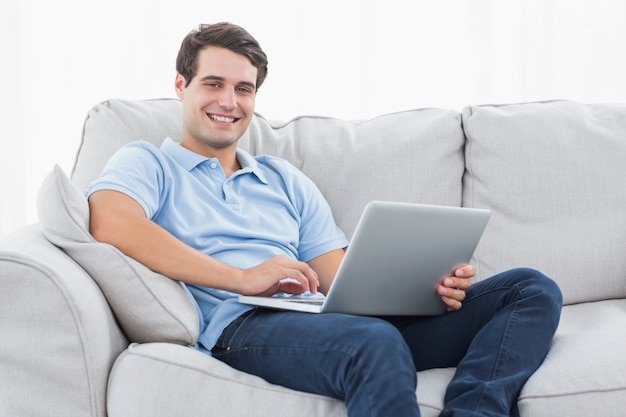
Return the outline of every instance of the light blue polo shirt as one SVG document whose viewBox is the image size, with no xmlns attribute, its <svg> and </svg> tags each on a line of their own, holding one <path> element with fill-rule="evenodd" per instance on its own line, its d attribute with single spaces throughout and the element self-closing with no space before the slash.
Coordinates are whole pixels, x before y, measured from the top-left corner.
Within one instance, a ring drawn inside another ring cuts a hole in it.
<svg viewBox="0 0 626 417">
<path fill-rule="evenodd" d="M 88 195 L 100 190 L 115 190 L 128 195 L 140 204 L 147 217 L 187 244 L 227 264 L 244 269 L 255 266 L 279 254 L 306 262 L 329 251 L 346 247 L 348 242 L 343 232 L 337 227 L 328 204 L 319 190 L 309 178 L 285 160 L 269 156 L 252 156 L 241 149 L 237 149 L 237 158 L 242 168 L 227 179 L 217 158 L 207 158 L 184 148 L 168 137 L 159 149 L 146 141 L 134 142 L 123 147 L 111 158 L 99 178 L 90 185 Z M 186 285 L 198 305 L 201 325 L 198 348 L 209 353 L 223 330 L 230 322 L 250 308 L 237 302 L 237 294 L 195 285 Z"/>
</svg>

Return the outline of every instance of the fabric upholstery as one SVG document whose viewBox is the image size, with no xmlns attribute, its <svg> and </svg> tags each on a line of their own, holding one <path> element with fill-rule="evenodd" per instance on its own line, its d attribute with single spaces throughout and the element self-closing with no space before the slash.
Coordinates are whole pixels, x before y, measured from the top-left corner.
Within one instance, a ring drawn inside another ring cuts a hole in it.
<svg viewBox="0 0 626 417">
<path fill-rule="evenodd" d="M 535 267 L 555 279 L 561 287 L 566 304 L 605 299 L 626 297 L 626 215 L 626 188 L 623 180 L 624 162 L 626 158 L 626 105 L 610 104 L 590 105 L 566 101 L 495 106 L 470 106 L 463 111 L 463 124 L 467 137 L 463 203 L 467 206 L 492 209 L 492 218 L 473 258 L 482 278 L 503 270 L 520 266 Z"/>
<path fill-rule="evenodd" d="M 212 415 L 257 416 L 290 417 L 296 415 L 300 417 L 346 417 L 346 410 L 343 402 L 326 397 L 296 391 L 268 383 L 262 379 L 236 370 L 213 358 L 191 349 L 167 344 L 152 343 L 130 346 L 118 359 L 111 373 L 110 388 L 108 394 L 108 407 L 109 417 L 162 417 L 176 415 L 183 409 L 188 415 L 206 415 L 208 409 Z M 453 369 L 435 369 L 420 373 L 422 382 L 418 389 L 422 417 L 438 417 L 443 401 L 441 392 L 452 377 Z M 159 397 L 160 392 L 169 392 L 167 397 Z M 166 380 L 160 376 L 165 374 L 169 376 Z"/>
<path fill-rule="evenodd" d="M 38 209 L 41 225 L 45 235 L 50 241 L 64 250 L 91 275 L 98 284 L 115 313 L 129 339 L 136 342 L 164 341 L 187 345 L 195 345 L 199 334 L 199 319 L 195 305 L 186 289 L 178 282 L 151 271 L 143 265 L 124 255 L 113 246 L 97 242 L 88 233 L 89 209 L 85 196 L 69 179 L 59 166 L 55 166 L 45 179 L 38 194 Z"/>
<path fill-rule="evenodd" d="M 109 371 L 116 357 L 126 348 L 128 344 L 100 290 L 84 270 L 45 238 L 38 225 L 31 225 L 0 239 L 0 416 L 38 417 L 43 416 L 63 416 L 106 417 L 105 395 Z"/>
<path fill-rule="evenodd" d="M 543 364 L 524 386 L 519 398 L 520 415 L 531 417 L 540 416 L 583 416 L 594 415 L 606 417 L 623 417 L 626 401 L 626 357 L 623 352 L 626 341 L 626 333 L 623 329 L 626 322 L 626 300 L 621 299 L 585 303 L 563 307 L 561 321 L 550 350 Z"/>
<path fill-rule="evenodd" d="M 208 409 L 217 414 L 290 416 L 297 407 L 299 416 L 345 417 L 345 409 L 342 403 L 328 398 L 298 392 L 270 384 L 254 376 L 237 371 L 212 358 L 187 348 L 163 344 L 132 345 L 118 360 L 112 371 L 109 395 L 109 417 L 139 416 L 164 417 L 183 409 L 194 415 L 202 414 L 202 410 Z M 543 365 L 531 378 L 521 392 L 519 403 L 521 414 L 528 417 L 549 416 L 601 415 L 608 417 L 620 417 L 624 410 L 614 406 L 626 398 L 626 374 L 613 370 L 626 368 L 626 357 L 621 353 L 626 343 L 626 333 L 614 330 L 626 323 L 626 300 L 608 300 L 566 307 L 551 350 Z M 418 399 L 423 417 L 437 417 L 443 406 L 443 393 L 455 370 L 450 368 L 429 370 L 418 373 Z M 154 400 L 162 392 L 172 393 L 166 399 Z M 167 379 L 160 378 L 160 375 L 168 375 Z M 212 393 L 204 396 L 197 392 Z M 242 403 L 238 398 L 246 398 Z"/>
<path fill-rule="evenodd" d="M 295 391 L 269 384 L 261 379 L 235 370 L 213 358 L 195 350 L 169 344 L 144 344 L 131 346 L 118 360 L 112 371 L 108 402 L 109 417 L 173 416 L 182 414 L 189 415 L 230 415 L 234 416 L 269 415 L 274 417 L 309 416 L 345 416 L 345 407 L 341 401 Z M 158 393 L 168 392 L 166 397 Z"/>
</svg>

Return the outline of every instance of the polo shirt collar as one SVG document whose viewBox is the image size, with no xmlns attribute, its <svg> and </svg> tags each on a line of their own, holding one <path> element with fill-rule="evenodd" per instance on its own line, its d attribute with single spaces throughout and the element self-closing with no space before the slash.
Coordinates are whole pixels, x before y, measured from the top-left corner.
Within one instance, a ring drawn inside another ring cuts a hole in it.
<svg viewBox="0 0 626 417">
<path fill-rule="evenodd" d="M 188 171 L 192 170 L 200 164 L 211 159 L 196 153 L 185 148 L 171 138 L 167 137 L 161 145 L 161 150 L 173 158 L 184 168 Z M 252 172 L 262 182 L 266 184 L 269 183 L 255 158 L 247 152 L 238 148 L 236 152 L 236 156 L 239 163 L 243 168 L 234 175 L 239 175 L 248 172 Z"/>
<path fill-rule="evenodd" d="M 256 175 L 259 180 L 265 184 L 269 183 L 263 171 L 260 167 L 257 160 L 251 155 L 247 152 L 239 148 L 238 148 L 236 152 L 236 157 L 238 161 L 242 168 L 239 172 L 243 173 L 249 171 Z"/>
</svg>

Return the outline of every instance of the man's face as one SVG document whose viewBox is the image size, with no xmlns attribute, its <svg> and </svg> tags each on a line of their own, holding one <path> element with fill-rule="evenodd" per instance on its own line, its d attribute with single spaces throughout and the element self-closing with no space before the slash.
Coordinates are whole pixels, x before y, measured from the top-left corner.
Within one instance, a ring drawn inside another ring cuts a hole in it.
<svg viewBox="0 0 626 417">
<path fill-rule="evenodd" d="M 207 47 L 199 53 L 197 72 L 186 88 L 184 78 L 178 73 L 175 82 L 176 93 L 182 102 L 183 114 L 183 135 L 181 144 L 191 150 L 207 156 L 215 156 L 214 151 L 234 146 L 247 129 L 254 111 L 257 70 L 246 57 L 223 48 L 215 47 Z"/>
</svg>

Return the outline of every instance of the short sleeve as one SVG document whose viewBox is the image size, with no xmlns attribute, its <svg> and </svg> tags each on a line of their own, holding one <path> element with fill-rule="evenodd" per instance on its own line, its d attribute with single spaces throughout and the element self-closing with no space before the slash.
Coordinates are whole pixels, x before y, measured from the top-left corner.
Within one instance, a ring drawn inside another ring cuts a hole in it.
<svg viewBox="0 0 626 417">
<path fill-rule="evenodd" d="M 102 190 L 110 190 L 117 191 L 129 196 L 140 204 L 148 218 L 153 218 L 158 211 L 163 189 L 164 167 L 157 148 L 147 142 L 134 142 L 119 149 L 108 162 L 99 178 L 92 182 L 87 192 L 87 196 Z"/>
</svg>

